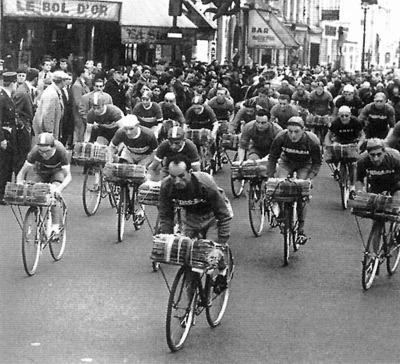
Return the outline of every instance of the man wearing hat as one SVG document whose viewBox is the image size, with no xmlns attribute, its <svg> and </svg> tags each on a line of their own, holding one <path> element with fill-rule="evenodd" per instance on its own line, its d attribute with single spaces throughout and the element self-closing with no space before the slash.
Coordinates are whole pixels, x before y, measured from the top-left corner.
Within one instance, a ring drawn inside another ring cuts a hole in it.
<svg viewBox="0 0 400 364">
<path fill-rule="evenodd" d="M 317 136 L 313 133 L 305 130 L 304 122 L 302 118 L 298 116 L 293 116 L 288 121 L 288 128 L 279 132 L 272 144 L 269 156 L 267 168 L 267 177 L 285 178 L 296 172 L 298 179 L 306 179 L 313 180 L 319 172 L 322 163 L 320 142 Z M 298 244 L 305 244 L 308 239 L 304 232 L 304 227 L 306 215 L 306 204 L 299 203 L 297 207 L 297 211 L 299 218 Z"/>
<path fill-rule="evenodd" d="M 17 72 L 7 72 L 3 74 L 3 85 L 0 89 L 0 204 L 4 206 L 4 192 L 6 184 L 11 181 L 12 176 L 17 145 L 16 136 L 16 128 L 17 130 L 16 117 L 15 104 L 12 98 L 12 93 L 16 90 Z"/>
<path fill-rule="evenodd" d="M 191 163 L 192 170 L 196 171 L 200 171 L 200 165 L 199 156 L 196 145 L 190 140 L 185 138 L 185 132 L 181 126 L 173 126 L 168 131 L 168 139 L 163 141 L 159 146 L 152 162 L 148 168 L 150 180 L 155 180 L 155 176 L 161 164 L 163 165 L 161 173 L 161 178 L 168 176 L 168 165 L 172 158 L 179 154 L 185 155 Z"/>
<path fill-rule="evenodd" d="M 48 132 L 53 134 L 55 139 L 59 141 L 60 135 L 60 122 L 63 115 L 64 108 L 61 90 L 65 86 L 69 76 L 64 72 L 59 70 L 54 72 L 52 76 L 53 82 L 44 90 L 34 117 L 33 124 L 34 135 L 37 136 L 43 132 Z"/>
<path fill-rule="evenodd" d="M 125 70 L 123 66 L 119 66 L 115 68 L 115 69 L 111 78 L 107 81 L 105 85 L 104 92 L 105 92 L 111 95 L 114 105 L 121 109 L 125 116 L 127 114 L 126 95 L 128 88 L 124 84 L 124 74 Z"/>
<path fill-rule="evenodd" d="M 394 149 L 385 147 L 382 139 L 373 138 L 367 140 L 367 150 L 360 155 L 357 165 L 356 190 L 358 195 L 364 188 L 364 179 L 367 178 L 367 182 L 369 186 L 368 192 L 375 193 L 389 192 L 392 196 L 396 196 L 400 197 L 400 153 Z"/>
<path fill-rule="evenodd" d="M 353 116 L 358 117 L 363 107 L 363 104 L 360 98 L 355 94 L 355 90 L 353 86 L 349 84 L 343 86 L 342 95 L 335 99 L 334 102 L 335 105 L 333 115 L 337 115 L 340 107 L 345 106 L 349 107 Z"/>
</svg>

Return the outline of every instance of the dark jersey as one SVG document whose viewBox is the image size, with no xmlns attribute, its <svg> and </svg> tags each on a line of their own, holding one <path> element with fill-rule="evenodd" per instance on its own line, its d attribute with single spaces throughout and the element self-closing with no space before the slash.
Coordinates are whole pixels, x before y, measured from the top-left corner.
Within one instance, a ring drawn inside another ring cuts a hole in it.
<svg viewBox="0 0 400 364">
<path fill-rule="evenodd" d="M 265 131 L 259 131 L 257 128 L 257 123 L 255 119 L 245 125 L 243 129 L 239 144 L 240 148 L 244 149 L 248 149 L 250 145 L 250 142 L 252 142 L 252 146 L 265 152 L 265 155 L 269 153 L 272 143 L 275 138 L 282 129 L 278 124 L 271 123 Z"/>
<path fill-rule="evenodd" d="M 190 140 L 186 139 L 181 149 L 177 151 L 172 151 L 168 140 L 163 141 L 159 146 L 156 153 L 155 159 L 161 162 L 165 160 L 164 166 L 168 166 L 171 159 L 177 155 L 185 155 L 189 159 L 191 163 L 198 162 L 199 158 L 198 151 L 196 145 Z"/>
<path fill-rule="evenodd" d="M 27 155 L 27 162 L 35 165 L 35 170 L 43 174 L 50 175 L 61 170 L 63 166 L 69 165 L 68 155 L 66 150 L 62 143 L 58 141 L 55 141 L 55 146 L 56 150 L 53 156 L 47 160 L 42 157 L 38 150 L 39 148 L 36 144 Z"/>
<path fill-rule="evenodd" d="M 332 123 L 329 129 L 334 136 L 337 142 L 341 144 L 347 144 L 356 142 L 359 138 L 362 130 L 362 125 L 360 121 L 355 117 L 351 116 L 349 124 L 343 124 L 340 118 L 336 118 Z"/>
<path fill-rule="evenodd" d="M 367 138 L 375 138 L 385 139 L 388 133 L 389 129 L 394 126 L 395 122 L 395 113 L 393 107 L 387 104 L 385 104 L 383 108 L 377 108 L 374 103 L 370 103 L 363 108 L 360 116 L 360 120 L 365 122 L 364 130 Z"/>
<path fill-rule="evenodd" d="M 128 138 L 124 130 L 120 129 L 116 132 L 111 142 L 114 146 L 118 146 L 119 144 L 124 143 L 128 150 L 133 153 L 138 154 L 145 154 L 150 155 L 157 147 L 157 142 L 154 133 L 149 129 L 140 125 L 140 131 L 138 136 L 132 139 Z"/>
<path fill-rule="evenodd" d="M 162 113 L 161 108 L 156 102 L 152 102 L 149 108 L 145 108 L 141 102 L 136 104 L 132 112 L 133 115 L 136 115 L 141 125 L 150 128 L 158 125 L 162 121 L 163 117 Z"/>
<path fill-rule="evenodd" d="M 342 96 L 337 99 L 335 103 L 335 107 L 338 109 L 342 106 L 347 106 L 350 108 L 352 116 L 358 117 L 359 113 L 359 109 L 360 111 L 363 107 L 363 104 L 360 98 L 356 96 L 355 96 L 350 100 L 348 100 L 344 97 L 346 96 Z"/>
<path fill-rule="evenodd" d="M 196 114 L 192 108 L 188 109 L 185 116 L 187 125 L 191 129 L 198 129 L 205 128 L 211 130 L 213 129 L 213 124 L 217 121 L 216 116 L 213 110 L 207 105 L 203 105 L 204 109 L 200 114 Z"/>
</svg>

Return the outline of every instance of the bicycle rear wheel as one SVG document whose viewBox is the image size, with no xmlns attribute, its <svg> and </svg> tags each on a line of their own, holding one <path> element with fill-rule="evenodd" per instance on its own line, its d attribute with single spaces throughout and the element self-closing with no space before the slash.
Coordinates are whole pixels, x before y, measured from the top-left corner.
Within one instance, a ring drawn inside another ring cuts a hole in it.
<svg viewBox="0 0 400 364">
<path fill-rule="evenodd" d="M 263 229 L 264 222 L 265 218 L 265 206 L 264 201 L 261 190 L 261 185 L 257 184 L 250 184 L 248 196 L 248 206 L 250 225 L 254 235 L 259 238 Z"/>
<path fill-rule="evenodd" d="M 390 238 L 389 242 L 387 246 L 387 255 L 386 259 L 387 267 L 387 271 L 389 275 L 393 275 L 398 267 L 400 260 L 400 242 L 399 244 L 400 236 L 400 226 L 397 222 L 393 222 L 390 227 Z"/>
<path fill-rule="evenodd" d="M 82 197 L 83 205 L 85 213 L 89 216 L 92 216 L 96 213 L 101 201 L 102 195 L 102 191 L 103 187 L 102 185 L 103 181 L 101 168 L 99 166 L 91 165 L 87 168 L 83 184 Z"/>
<path fill-rule="evenodd" d="M 379 260 L 378 256 L 381 250 L 382 244 L 382 236 L 384 227 L 384 223 L 379 221 L 374 221 L 371 230 L 364 255 L 364 258 L 362 264 L 362 286 L 364 290 L 368 290 L 372 285 L 374 279 L 379 265 Z M 370 252 L 373 251 L 373 254 Z"/>
<path fill-rule="evenodd" d="M 178 271 L 174 280 L 171 290 L 168 303 L 166 321 L 166 337 L 168 346 L 172 352 L 176 352 L 182 348 L 192 326 L 195 315 L 195 309 L 197 298 L 197 281 L 194 276 L 189 267 L 183 266 Z"/>
<path fill-rule="evenodd" d="M 244 189 L 245 181 L 246 180 L 242 179 L 232 178 L 232 174 L 230 177 L 231 187 L 232 192 L 234 197 L 239 197 L 242 193 Z M 238 157 L 238 153 L 236 152 L 234 156 L 234 157 L 233 161 L 237 161 Z"/>
<path fill-rule="evenodd" d="M 230 283 L 233 277 L 234 267 L 234 263 L 232 253 L 229 247 L 227 247 L 227 251 L 228 263 L 226 275 L 227 279 L 227 287 L 220 292 L 215 292 L 214 288 L 215 286 L 215 280 L 209 275 L 207 275 L 205 287 L 207 304 L 206 309 L 206 316 L 208 324 L 212 327 L 217 327 L 220 323 L 225 312 L 227 307 L 229 297 Z"/>
<path fill-rule="evenodd" d="M 347 209 L 348 205 L 349 195 L 349 177 L 346 163 L 342 162 L 340 164 L 340 180 L 339 182 L 341 194 L 341 201 L 342 207 L 343 209 Z"/>
<path fill-rule="evenodd" d="M 49 243 L 50 253 L 53 259 L 56 261 L 60 260 L 63 254 L 65 249 L 67 236 L 66 235 L 66 222 L 67 212 L 65 207 L 64 205 L 62 206 L 57 206 L 57 208 L 61 208 L 62 210 L 62 220 L 60 224 L 60 233 L 52 238 Z"/>
<path fill-rule="evenodd" d="M 23 225 L 22 244 L 22 255 L 24 268 L 27 275 L 31 276 L 35 274 L 39 262 L 41 246 L 40 218 L 40 212 L 38 207 L 33 207 L 33 206 L 28 209 L 25 216 Z"/>
<path fill-rule="evenodd" d="M 122 242 L 123 240 L 124 233 L 125 229 L 125 224 L 127 217 L 129 217 L 128 213 L 129 199 L 129 187 L 127 186 L 121 186 L 120 188 L 119 201 L 117 212 L 117 232 L 118 242 Z"/>
</svg>

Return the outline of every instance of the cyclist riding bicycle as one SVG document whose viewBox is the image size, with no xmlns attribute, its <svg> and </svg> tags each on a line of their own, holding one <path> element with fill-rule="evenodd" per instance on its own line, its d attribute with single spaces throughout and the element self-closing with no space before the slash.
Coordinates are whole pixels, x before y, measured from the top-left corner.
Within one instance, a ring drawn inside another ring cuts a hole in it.
<svg viewBox="0 0 400 364">
<path fill-rule="evenodd" d="M 270 115 L 268 111 L 264 109 L 260 109 L 256 113 L 255 119 L 244 126 L 239 143 L 238 156 L 238 161 L 242 164 L 246 155 L 246 150 L 248 150 L 247 155 L 247 159 L 254 160 L 265 158 L 269 154 L 272 143 L 275 138 L 282 129 L 278 124 L 272 123 L 269 119 Z"/>
<path fill-rule="evenodd" d="M 366 180 L 368 186 L 368 192 L 380 194 L 378 193 L 388 192 L 393 196 L 400 197 L 400 153 L 394 149 L 385 147 L 382 139 L 377 138 L 367 139 L 367 150 L 363 153 L 361 155 L 357 163 L 356 191 L 359 193 L 363 190 L 365 185 L 364 182 Z"/>
<path fill-rule="evenodd" d="M 217 89 L 216 95 L 212 99 L 207 101 L 207 105 L 211 107 L 214 112 L 216 116 L 217 120 L 229 122 L 233 118 L 234 106 L 233 99 L 228 96 L 228 91 L 225 87 L 221 87 Z"/>
<path fill-rule="evenodd" d="M 304 120 L 298 116 L 294 116 L 288 120 L 288 129 L 282 131 L 277 135 L 272 144 L 269 156 L 267 168 L 267 177 L 286 178 L 296 172 L 298 179 L 308 180 L 312 181 L 318 174 L 322 164 L 320 144 L 318 137 L 313 133 L 305 130 Z M 297 243 L 302 245 L 306 243 L 308 239 L 304 232 L 304 228 L 306 215 L 306 203 L 299 203 L 297 207 L 298 221 L 299 219 L 298 239 Z"/>
<path fill-rule="evenodd" d="M 229 132 L 235 134 L 241 133 L 243 126 L 249 122 L 255 119 L 256 109 L 256 101 L 254 97 L 253 99 L 249 99 L 244 102 L 242 108 L 239 109 L 229 127 Z"/>
<path fill-rule="evenodd" d="M 350 107 L 346 106 L 341 106 L 338 111 L 338 117 L 334 119 L 329 129 L 326 140 L 326 145 L 338 143 L 339 144 L 349 144 L 358 143 L 361 137 L 362 129 L 362 124 L 356 117 L 352 115 Z M 354 200 L 355 194 L 356 161 L 349 164 L 349 180 L 350 184 L 349 188 L 350 192 L 349 198 Z M 336 161 L 335 165 L 334 176 L 337 180 L 339 176 L 339 171 L 337 168 L 338 164 Z"/>
<path fill-rule="evenodd" d="M 233 216 L 233 212 L 229 201 L 225 195 L 224 191 L 217 185 L 211 176 L 203 172 L 194 172 L 191 168 L 191 162 L 185 155 L 178 155 L 170 161 L 168 166 L 169 176 L 162 181 L 160 192 L 159 204 L 160 232 L 168 234 L 172 234 L 174 225 L 174 209 L 176 205 L 182 207 L 185 212 L 182 217 L 183 227 L 183 235 L 193 238 L 205 236 L 209 239 L 221 244 L 225 244 L 229 238 L 230 234 L 230 224 Z M 226 281 L 226 277 L 221 271 L 221 276 Z"/>
<path fill-rule="evenodd" d="M 273 106 L 270 111 L 271 115 L 271 122 L 277 123 L 283 129 L 287 129 L 287 121 L 293 116 L 299 116 L 299 112 L 295 106 L 290 104 L 290 98 L 288 94 L 283 94 L 279 96 L 278 101 L 279 103 Z"/>
<path fill-rule="evenodd" d="M 26 180 L 29 171 L 33 171 L 32 181 L 36 183 L 51 183 L 55 188 L 54 193 L 56 198 L 60 197 L 62 192 L 68 185 L 72 179 L 67 151 L 61 142 L 57 141 L 51 133 L 41 133 L 38 137 L 38 141 L 28 154 L 27 158 L 16 179 L 18 184 L 23 184 Z M 61 211 L 55 206 L 51 207 L 52 223 L 52 232 L 56 237 L 60 232 Z"/>
<path fill-rule="evenodd" d="M 185 138 L 185 133 L 182 127 L 178 126 L 174 126 L 168 130 L 168 139 L 162 142 L 157 149 L 154 159 L 148 168 L 148 179 L 155 180 L 155 177 L 160 166 L 162 163 L 161 176 L 162 179 L 168 176 L 168 166 L 171 159 L 177 155 L 184 155 L 191 161 L 191 169 L 194 171 L 200 171 L 200 166 L 199 155 L 195 144 L 190 140 Z"/>
</svg>

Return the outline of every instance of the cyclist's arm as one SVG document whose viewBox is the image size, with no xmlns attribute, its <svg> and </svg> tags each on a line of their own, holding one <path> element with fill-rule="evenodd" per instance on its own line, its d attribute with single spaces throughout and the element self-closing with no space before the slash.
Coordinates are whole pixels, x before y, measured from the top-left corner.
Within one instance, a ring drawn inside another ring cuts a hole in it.
<svg viewBox="0 0 400 364">
<path fill-rule="evenodd" d="M 158 156 L 154 156 L 153 160 L 149 166 L 148 167 L 148 171 L 147 178 L 152 181 L 156 181 L 155 177 L 158 173 L 157 174 L 158 169 L 161 164 L 161 161 L 156 157 Z"/>
<path fill-rule="evenodd" d="M 34 164 L 30 163 L 27 161 L 25 161 L 23 166 L 17 176 L 16 181 L 19 184 L 23 184 L 29 171 L 34 167 Z"/>
<path fill-rule="evenodd" d="M 68 186 L 72 179 L 71 171 L 70 168 L 70 164 L 66 165 L 61 166 L 64 177 L 63 182 L 58 186 L 57 187 L 57 192 L 60 193 Z"/>
<path fill-rule="evenodd" d="M 174 205 L 173 201 L 171 197 L 171 190 L 170 185 L 172 182 L 170 177 L 166 177 L 162 182 L 160 190 L 159 205 L 160 230 L 161 233 L 169 234 L 173 233 L 174 219 Z"/>
<path fill-rule="evenodd" d="M 246 155 L 246 150 L 244 148 L 240 147 L 238 149 L 238 160 L 240 164 L 243 163 L 244 159 Z"/>
</svg>

